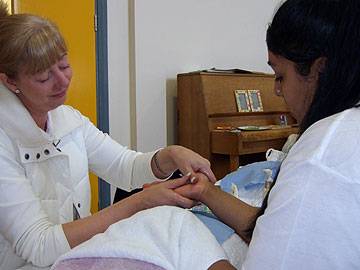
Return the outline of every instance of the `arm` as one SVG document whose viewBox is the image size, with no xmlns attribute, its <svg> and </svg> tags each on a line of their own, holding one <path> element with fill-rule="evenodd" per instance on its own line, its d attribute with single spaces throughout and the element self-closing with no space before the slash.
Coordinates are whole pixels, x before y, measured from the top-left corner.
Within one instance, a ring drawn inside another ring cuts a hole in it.
<svg viewBox="0 0 360 270">
<path fill-rule="evenodd" d="M 198 154 L 184 147 L 175 145 L 166 147 L 156 152 L 142 153 L 130 150 L 114 141 L 107 135 L 98 130 L 87 118 L 82 116 L 84 121 L 83 130 L 89 163 L 89 168 L 96 174 L 110 183 L 125 190 L 129 190 L 140 187 L 144 184 L 152 181 L 156 179 L 162 179 L 166 178 L 178 168 L 185 175 L 189 173 L 194 176 L 196 172 L 203 172 L 213 182 L 217 181 L 210 167 L 209 161 Z"/>
<path fill-rule="evenodd" d="M 194 205 L 193 201 L 184 197 L 183 197 L 172 190 L 188 182 L 189 176 L 181 177 L 183 178 L 168 181 L 154 185 L 119 202 L 107 208 L 102 210 L 91 216 L 69 223 L 63 224 L 63 228 L 67 239 L 71 247 L 74 247 L 87 240 L 93 236 L 104 231 L 112 224 L 120 220 L 127 218 L 140 211 L 143 210 L 162 205 L 173 205 L 188 208 Z"/>
<path fill-rule="evenodd" d="M 223 260 L 221 260 L 217 262 L 210 266 L 211 267 L 207 270 L 236 270 L 236 268 L 232 266 L 229 262 L 230 261 Z"/>
<path fill-rule="evenodd" d="M 149 189 L 139 194 L 100 212 L 93 217 L 89 217 L 82 220 L 60 224 L 58 218 L 70 220 L 70 215 L 59 217 L 58 209 L 51 206 L 57 204 L 52 186 L 49 190 L 41 184 L 47 179 L 41 175 L 35 178 L 29 178 L 23 166 L 17 158 L 17 149 L 13 148 L 10 140 L 0 132 L 1 139 L 0 144 L 0 166 L 2 170 L 0 177 L 0 233 L 11 245 L 18 256 L 35 265 L 44 267 L 50 265 L 61 255 L 80 243 L 89 239 L 99 232 L 103 232 L 110 224 L 127 217 L 140 210 L 163 204 L 179 205 L 185 207 L 190 207 L 192 201 L 177 195 L 172 189 L 188 181 L 185 177 L 179 181 L 172 181 L 166 182 L 153 189 Z M 42 193 L 48 194 L 51 205 L 44 205 Z"/>
<path fill-rule="evenodd" d="M 182 186 L 176 189 L 176 191 L 183 196 L 199 201 L 207 205 L 218 218 L 223 222 L 235 230 L 238 235 L 243 238 L 248 243 L 250 239 L 248 231 L 251 229 L 260 209 L 249 205 L 229 194 L 223 191 L 218 187 L 209 182 L 204 175 L 198 174 L 196 184 Z"/>
</svg>

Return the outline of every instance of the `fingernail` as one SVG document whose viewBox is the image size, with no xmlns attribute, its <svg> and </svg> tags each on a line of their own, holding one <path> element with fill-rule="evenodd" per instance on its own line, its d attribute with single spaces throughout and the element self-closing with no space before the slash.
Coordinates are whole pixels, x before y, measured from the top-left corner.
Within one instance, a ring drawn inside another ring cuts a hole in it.
<svg viewBox="0 0 360 270">
<path fill-rule="evenodd" d="M 194 175 L 190 180 L 190 183 L 193 183 L 196 178 Z"/>
<path fill-rule="evenodd" d="M 192 175 L 191 174 L 191 172 L 189 172 L 185 175 L 188 176 Z"/>
</svg>

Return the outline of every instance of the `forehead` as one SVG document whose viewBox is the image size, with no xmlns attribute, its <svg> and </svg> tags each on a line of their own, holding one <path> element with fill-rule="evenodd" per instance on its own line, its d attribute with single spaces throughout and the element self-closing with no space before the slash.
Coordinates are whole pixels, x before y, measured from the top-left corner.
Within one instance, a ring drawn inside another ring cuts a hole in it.
<svg viewBox="0 0 360 270">
<path fill-rule="evenodd" d="M 19 68 L 19 73 L 23 73 L 29 75 L 36 75 L 36 74 L 45 72 L 51 68 L 53 66 L 59 63 L 59 62 L 66 61 L 67 63 L 67 54 L 68 53 L 64 52 L 53 58 L 51 62 L 49 61 L 44 62 L 41 69 L 34 69 L 33 61 L 26 62 L 20 67 Z"/>
<path fill-rule="evenodd" d="M 268 63 L 274 70 L 291 71 L 296 71 L 295 64 L 295 63 L 285 58 L 280 55 L 277 55 L 273 53 L 270 51 L 268 51 Z"/>
<path fill-rule="evenodd" d="M 284 58 L 280 56 L 276 55 L 270 51 L 268 51 L 268 63 L 272 68 L 273 66 L 273 68 L 278 66 L 284 63 L 285 58 Z"/>
<path fill-rule="evenodd" d="M 31 71 L 31 65 L 29 68 L 29 64 L 25 64 L 19 68 L 17 75 L 18 78 L 22 78 L 22 79 L 26 78 L 28 79 L 32 79 L 43 74 L 48 72 L 54 65 L 58 65 L 60 63 L 65 62 L 63 63 L 68 63 L 67 56 L 67 54 L 65 53 L 57 60 L 52 64 L 45 68 L 45 70 L 43 70 L 35 72 L 29 72 L 30 69 Z"/>
</svg>

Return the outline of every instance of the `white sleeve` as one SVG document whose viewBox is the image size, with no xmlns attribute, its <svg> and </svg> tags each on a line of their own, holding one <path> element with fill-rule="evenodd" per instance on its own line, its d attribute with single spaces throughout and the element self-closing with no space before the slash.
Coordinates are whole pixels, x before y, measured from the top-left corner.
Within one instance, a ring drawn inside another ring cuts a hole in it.
<svg viewBox="0 0 360 270">
<path fill-rule="evenodd" d="M 61 225 L 51 223 L 42 208 L 40 200 L 34 193 L 31 186 L 30 180 L 26 178 L 25 172 L 21 165 L 16 161 L 15 155 L 9 147 L 5 147 L 3 139 L 0 143 L 0 166 L 1 170 L 0 179 L 0 233 L 12 246 L 17 255 L 37 266 L 49 266 L 61 255 L 70 250 L 69 245 L 65 236 Z"/>
<path fill-rule="evenodd" d="M 97 175 L 114 186 L 119 187 L 125 190 L 130 190 L 141 187 L 145 183 L 151 182 L 156 179 L 151 168 L 151 160 L 156 151 L 145 153 L 138 152 L 130 150 L 116 142 L 108 135 L 102 132 L 97 128 L 84 116 L 84 135 L 87 152 L 89 163 L 89 169 Z"/>
</svg>

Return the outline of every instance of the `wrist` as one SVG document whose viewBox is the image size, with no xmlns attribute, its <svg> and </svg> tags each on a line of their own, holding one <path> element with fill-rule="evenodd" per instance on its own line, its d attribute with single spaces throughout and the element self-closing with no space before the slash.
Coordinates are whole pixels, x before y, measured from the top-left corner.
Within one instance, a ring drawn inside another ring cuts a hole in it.
<svg viewBox="0 0 360 270">
<path fill-rule="evenodd" d="M 203 203 L 207 205 L 207 204 L 213 200 L 217 200 L 216 199 L 216 194 L 218 187 L 211 183 L 212 182 L 207 182 L 205 185 L 203 190 L 200 195 L 199 200 Z M 215 199 L 213 199 L 214 197 Z"/>
<path fill-rule="evenodd" d="M 158 150 L 154 155 L 152 159 L 152 166 L 154 174 L 158 177 L 162 179 L 168 177 L 170 174 L 163 170 L 162 166 L 160 164 L 159 157 L 158 157 L 161 150 Z"/>
<path fill-rule="evenodd" d="M 172 174 L 177 168 L 175 163 L 173 159 L 174 154 L 174 147 L 172 146 L 168 146 L 158 151 L 154 156 L 153 160 L 154 162 L 154 166 L 160 174 L 164 176 L 164 178 L 165 178 Z"/>
<path fill-rule="evenodd" d="M 136 193 L 133 195 L 132 196 L 135 202 L 136 212 L 137 212 L 148 209 L 153 207 L 151 204 L 151 198 L 149 198 L 147 197 L 147 193 L 145 189 L 141 191 Z"/>
<path fill-rule="evenodd" d="M 200 193 L 199 199 L 201 202 L 206 204 L 209 200 L 209 199 L 212 195 L 213 194 L 213 190 L 212 189 L 214 185 L 209 182 L 205 183 L 203 188 L 201 192 Z"/>
</svg>

